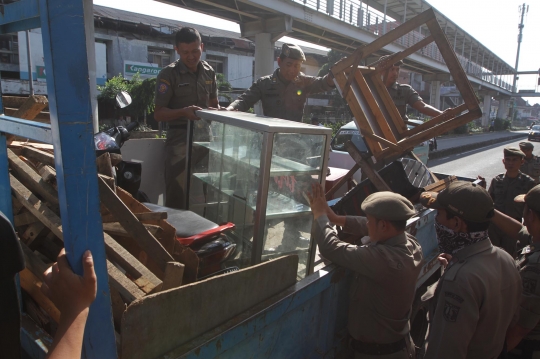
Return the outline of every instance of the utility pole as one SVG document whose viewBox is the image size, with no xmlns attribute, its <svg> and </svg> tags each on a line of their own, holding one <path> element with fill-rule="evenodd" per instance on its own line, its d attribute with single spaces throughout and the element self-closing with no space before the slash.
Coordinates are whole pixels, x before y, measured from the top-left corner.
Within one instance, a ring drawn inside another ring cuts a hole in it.
<svg viewBox="0 0 540 359">
<path fill-rule="evenodd" d="M 513 90 L 517 92 L 516 84 L 517 82 L 517 75 L 519 59 L 520 51 L 520 47 L 522 40 L 522 35 L 524 26 L 523 21 L 524 23 L 524 16 L 527 11 L 528 13 L 528 6 L 524 3 L 520 6 L 521 16 L 521 20 L 519 25 L 518 26 L 519 30 L 518 39 L 518 43 L 516 59 L 515 68 L 516 73 L 514 74 L 513 89 Z"/>
</svg>

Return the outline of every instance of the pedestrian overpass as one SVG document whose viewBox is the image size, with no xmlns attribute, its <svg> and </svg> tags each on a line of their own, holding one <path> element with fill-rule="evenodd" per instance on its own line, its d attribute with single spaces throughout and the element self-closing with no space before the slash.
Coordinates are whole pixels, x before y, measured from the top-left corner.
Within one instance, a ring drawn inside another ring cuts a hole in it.
<svg viewBox="0 0 540 359">
<path fill-rule="evenodd" d="M 427 1 L 421 0 L 167 0 L 163 2 L 239 23 L 242 35 L 255 41 L 255 79 L 273 72 L 274 42 L 284 35 L 337 50 L 346 53 L 351 53 L 357 48 L 376 39 L 411 18 L 432 7 Z M 508 113 L 508 103 L 512 96 L 537 97 L 540 93 L 519 94 L 513 87 L 514 68 L 499 57 L 440 12 L 434 9 L 441 27 L 444 31 L 472 85 L 484 99 L 484 110 L 483 125 L 488 123 L 492 97 L 499 99 L 499 109 L 498 116 Z M 440 93 L 441 83 L 451 81 L 449 72 L 435 43 L 430 44 L 407 58 L 404 67 L 421 74 L 423 81 L 431 82 L 431 104 L 440 108 Z M 405 35 L 386 47 L 377 55 L 382 55 L 403 50 L 429 35 L 428 27 L 422 26 L 415 31 Z"/>
</svg>

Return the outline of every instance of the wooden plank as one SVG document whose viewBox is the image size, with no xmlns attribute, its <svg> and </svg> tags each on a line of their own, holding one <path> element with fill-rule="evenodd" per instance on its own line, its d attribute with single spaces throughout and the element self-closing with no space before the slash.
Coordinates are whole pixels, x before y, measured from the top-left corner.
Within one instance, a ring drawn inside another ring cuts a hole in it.
<svg viewBox="0 0 540 359">
<path fill-rule="evenodd" d="M 182 280 L 184 272 L 185 265 L 177 262 L 168 262 L 166 267 L 165 274 L 162 287 L 161 286 L 161 291 L 163 291 L 179 287 L 182 285 Z"/>
<path fill-rule="evenodd" d="M 453 80 L 452 80 L 458 89 L 468 109 L 471 111 L 479 109 L 479 103 L 477 98 L 464 70 L 463 69 L 455 53 L 449 43 L 436 18 L 426 21 L 426 24 L 429 29 L 431 34 L 434 38 L 440 52 L 452 76 Z"/>
<path fill-rule="evenodd" d="M 3 103 L 2 103 L 4 107 L 15 108 L 17 109 L 21 107 L 28 98 L 28 96 L 15 96 L 3 95 L 2 98 Z M 48 105 L 43 109 L 48 111 Z"/>
<path fill-rule="evenodd" d="M 131 234 L 127 231 L 124 228 L 119 222 L 110 222 L 108 223 L 103 223 L 103 230 L 108 233 L 114 235 L 127 236 L 131 236 Z M 143 224 L 146 229 L 154 236 L 158 234 L 163 231 L 160 226 L 148 224 Z"/>
<path fill-rule="evenodd" d="M 406 131 L 403 136 L 409 137 L 416 134 L 434 127 L 439 124 L 443 123 L 457 116 L 468 109 L 466 104 L 462 104 L 454 108 L 447 110 L 441 114 L 422 124 L 418 125 L 411 129 Z"/>
<path fill-rule="evenodd" d="M 342 90 L 342 97 L 346 97 L 350 89 L 352 83 L 355 78 L 355 75 L 358 69 L 359 64 L 362 59 L 360 56 L 357 56 L 350 70 L 351 70 L 347 75 L 347 81 L 345 85 Z"/>
<path fill-rule="evenodd" d="M 113 166 L 115 166 L 119 164 L 123 159 L 121 154 L 114 153 L 110 153 L 111 162 Z"/>
<path fill-rule="evenodd" d="M 32 159 L 55 168 L 54 157 L 54 155 L 42 150 L 28 146 L 24 146 L 21 151 L 21 154 L 26 157 L 30 159 Z"/>
<path fill-rule="evenodd" d="M 423 188 L 425 192 L 439 192 L 444 189 L 452 182 L 456 181 L 457 177 L 453 175 L 442 180 L 438 180 L 438 181 L 432 184 L 428 185 Z"/>
<path fill-rule="evenodd" d="M 56 173 L 55 169 L 48 165 L 45 165 L 41 164 L 43 165 L 38 166 L 38 172 L 41 176 L 43 180 L 54 185 L 56 184 Z"/>
<path fill-rule="evenodd" d="M 45 227 L 41 222 L 37 221 L 29 226 L 28 227 L 21 235 L 21 239 L 26 245 L 31 246 L 33 242 L 41 233 L 45 228 Z"/>
<path fill-rule="evenodd" d="M 48 101 L 46 96 L 38 95 L 33 95 L 28 97 L 15 113 L 10 116 L 24 119 L 31 120 L 35 119 L 38 114 L 44 109 L 48 106 Z"/>
<path fill-rule="evenodd" d="M 353 176 L 360 167 L 359 164 L 355 163 L 355 165 L 341 178 L 334 185 L 327 193 L 326 191 L 325 198 L 328 200 L 332 198 L 333 194 Z"/>
<path fill-rule="evenodd" d="M 134 213 L 134 214 L 140 222 L 157 221 L 164 219 L 167 219 L 168 215 L 167 212 L 145 212 L 143 213 Z M 118 221 L 114 215 L 115 214 L 109 214 L 102 216 L 102 222 L 105 223 L 116 222 Z"/>
<path fill-rule="evenodd" d="M 403 135 L 407 130 L 407 126 L 403 120 L 385 85 L 383 83 L 379 75 L 369 77 L 373 83 L 380 98 L 389 114 L 390 118 L 397 130 L 400 135 L 400 140 L 403 136 Z"/>
<path fill-rule="evenodd" d="M 98 182 L 100 193 L 101 201 L 111 213 L 115 213 L 123 227 L 127 230 L 145 252 L 154 260 L 161 270 L 165 271 L 166 263 L 170 261 L 174 261 L 173 257 L 169 254 L 157 239 L 150 233 L 146 229 L 143 224 L 139 222 L 133 213 L 129 209 L 105 182 L 102 178 L 98 177 Z"/>
<path fill-rule="evenodd" d="M 429 44 L 434 41 L 434 37 L 431 35 L 428 36 L 402 51 L 393 54 L 389 56 L 381 62 L 377 66 L 376 74 L 380 74 L 385 71 L 392 67 L 396 63 L 404 59 L 410 55 L 418 51 Z M 369 65 L 373 67 L 373 64 Z"/>
<path fill-rule="evenodd" d="M 355 76 L 356 83 L 357 83 L 373 114 L 381 131 L 384 136 L 384 138 L 391 142 L 395 143 L 396 139 L 388 124 L 387 120 L 376 102 L 372 92 L 365 79 L 361 73 L 357 72 Z"/>
<path fill-rule="evenodd" d="M 32 272 L 41 282 L 44 278 L 44 273 L 50 266 L 42 261 L 40 257 L 35 253 L 25 244 L 21 243 L 22 248 L 25 261 L 26 268 Z"/>
<path fill-rule="evenodd" d="M 118 291 L 118 292 L 127 303 L 130 303 L 137 299 L 144 297 L 145 293 L 141 290 L 129 279 L 117 268 L 109 261 L 107 261 L 107 271 L 109 275 L 109 285 Z"/>
<path fill-rule="evenodd" d="M 19 275 L 21 286 L 38 304 L 42 309 L 46 311 L 49 316 L 58 324 L 60 317 L 60 312 L 49 298 L 44 294 L 41 291 L 42 282 L 29 270 L 25 268 L 23 271 L 19 272 Z"/>
<path fill-rule="evenodd" d="M 347 102 L 355 118 L 355 122 L 358 128 L 362 134 L 369 133 L 373 133 L 373 131 L 369 124 L 369 122 L 358 100 L 354 91 L 350 91 L 345 99 Z M 368 147 L 374 155 L 381 152 L 382 148 L 378 142 L 373 140 L 369 138 L 366 138 L 365 141 Z M 343 86 L 346 80 L 344 73 L 340 73 L 334 76 L 340 88 Z"/>
<path fill-rule="evenodd" d="M 98 171 L 98 173 L 109 177 L 114 177 L 113 171 L 110 154 L 106 152 L 98 157 L 96 160 L 97 167 Z"/>
<path fill-rule="evenodd" d="M 20 214 L 14 216 L 14 227 L 18 227 L 28 225 L 38 221 L 36 217 L 29 212 L 27 211 Z"/>
<path fill-rule="evenodd" d="M 235 272 L 148 296 L 131 304 L 127 309 L 122 320 L 122 358 L 137 359 L 155 358 L 197 337 L 258 304 L 296 284 L 296 272 L 298 264 L 298 256 L 286 256 Z"/>
<path fill-rule="evenodd" d="M 370 179 L 374 186 L 380 191 L 391 191 L 390 187 L 386 183 L 380 176 L 363 158 L 361 154 L 351 141 L 347 141 L 344 145 L 351 156 L 360 167 L 362 171 L 362 175 Z"/>
<path fill-rule="evenodd" d="M 42 150 L 47 152 L 53 153 L 54 149 L 54 145 L 37 142 L 21 141 L 14 141 L 8 146 L 11 148 L 17 148 L 21 149 L 24 147 L 30 147 Z"/>
<path fill-rule="evenodd" d="M 413 147 L 422 142 L 441 135 L 450 130 L 456 128 L 469 122 L 481 116 L 481 111 L 479 108 L 478 110 L 461 115 L 454 118 L 441 124 L 435 126 L 430 129 L 409 137 L 397 143 L 403 147 Z"/>
<path fill-rule="evenodd" d="M 108 258 L 112 261 L 116 263 L 121 267 L 133 278 L 135 283 L 140 289 L 146 293 L 150 293 L 154 288 L 161 285 L 162 281 L 147 268 L 136 258 L 110 236 L 104 232 L 105 249 Z"/>
<path fill-rule="evenodd" d="M 25 163 L 16 155 L 15 155 L 11 149 L 7 149 L 8 159 L 11 169 L 18 179 L 29 189 L 40 196 L 46 201 L 56 206 L 59 206 L 57 191 L 52 186 L 52 185 L 44 181 L 38 173 L 37 173 Z"/>
<path fill-rule="evenodd" d="M 410 20 L 381 36 L 372 42 L 358 48 L 349 56 L 336 63 L 331 69 L 334 76 L 339 72 L 343 71 L 354 63 L 357 57 L 365 58 L 401 37 L 405 34 L 417 29 L 431 19 L 435 19 L 435 13 L 431 8 L 416 16 Z"/>
<path fill-rule="evenodd" d="M 371 133 L 365 133 L 365 137 L 366 136 L 375 140 L 382 144 L 383 144 L 397 152 L 405 152 L 405 149 L 379 136 Z"/>
</svg>

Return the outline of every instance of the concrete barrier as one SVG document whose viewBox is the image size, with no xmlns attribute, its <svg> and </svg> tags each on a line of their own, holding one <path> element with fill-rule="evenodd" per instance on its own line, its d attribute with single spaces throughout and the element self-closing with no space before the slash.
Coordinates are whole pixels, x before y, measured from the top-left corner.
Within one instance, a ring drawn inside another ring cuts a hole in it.
<svg viewBox="0 0 540 359">
<path fill-rule="evenodd" d="M 510 136 L 483 141 L 446 149 L 429 153 L 429 160 L 433 160 L 452 155 L 462 153 L 468 151 L 473 150 L 508 141 L 528 137 L 527 133 L 521 133 Z"/>
</svg>

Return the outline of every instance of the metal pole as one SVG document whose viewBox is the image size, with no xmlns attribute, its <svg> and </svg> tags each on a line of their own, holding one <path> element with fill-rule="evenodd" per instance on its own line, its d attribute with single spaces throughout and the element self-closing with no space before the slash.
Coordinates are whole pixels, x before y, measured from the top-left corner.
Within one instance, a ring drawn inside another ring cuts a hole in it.
<svg viewBox="0 0 540 359">
<path fill-rule="evenodd" d="M 525 2 L 521 7 L 521 20 L 519 25 L 518 26 L 519 30 L 518 39 L 518 44 L 516 57 L 515 70 L 514 78 L 513 83 L 513 92 L 517 92 L 516 84 L 517 82 L 517 75 L 519 59 L 520 51 L 520 47 L 522 40 L 522 34 L 524 26 L 523 21 L 524 23 L 524 18 L 526 6 Z"/>
<path fill-rule="evenodd" d="M 385 0 L 384 6 L 384 10 L 383 27 L 383 34 L 386 34 L 386 20 L 387 4 L 388 0 Z"/>
<path fill-rule="evenodd" d="M 30 96 L 33 96 L 34 94 L 33 80 L 32 69 L 31 51 L 30 46 L 30 41 L 29 37 L 30 35 L 30 31 L 26 29 L 26 37 L 27 55 L 28 63 L 29 83 L 29 88 Z"/>
</svg>

